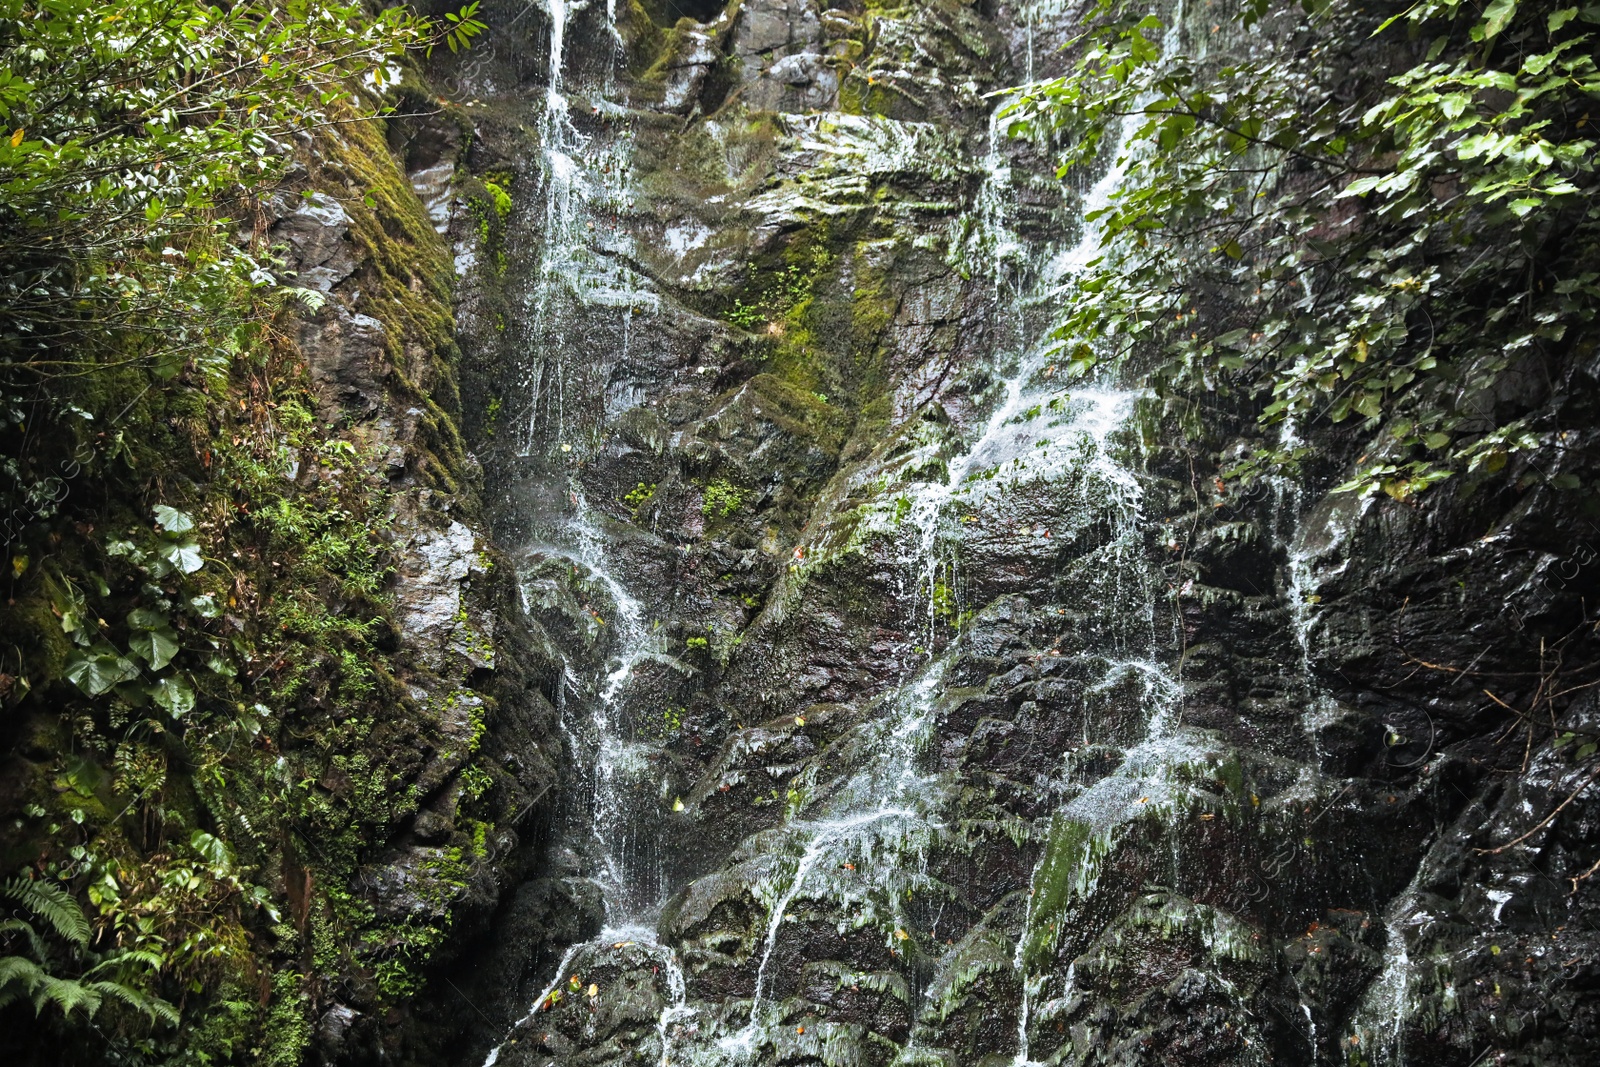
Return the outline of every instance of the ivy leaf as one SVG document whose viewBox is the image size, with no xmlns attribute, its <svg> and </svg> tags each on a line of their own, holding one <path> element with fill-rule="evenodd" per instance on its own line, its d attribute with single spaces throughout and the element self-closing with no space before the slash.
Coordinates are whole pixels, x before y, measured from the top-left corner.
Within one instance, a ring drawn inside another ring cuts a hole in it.
<svg viewBox="0 0 1600 1067">
<path fill-rule="evenodd" d="M 171 629 L 164 629 L 135 632 L 129 639 L 130 650 L 145 659 L 152 669 L 159 670 L 171 662 L 179 650 L 179 646 L 176 635 Z"/>
<path fill-rule="evenodd" d="M 109 645 L 98 643 L 87 652 L 76 650 L 69 654 L 65 665 L 64 676 L 92 698 L 103 694 L 119 684 L 136 679 L 140 673 L 139 668 L 132 662 L 116 653 Z"/>
<path fill-rule="evenodd" d="M 194 523 L 192 517 L 186 513 L 165 505 L 158 505 L 153 508 L 155 519 L 165 533 L 172 535 L 180 535 L 194 530 Z"/>
<path fill-rule="evenodd" d="M 155 702 L 175 718 L 180 718 L 193 709 L 195 702 L 195 692 L 187 679 L 179 674 L 161 679 L 147 690 Z"/>
<path fill-rule="evenodd" d="M 168 617 L 160 612 L 149 609 L 139 608 L 129 612 L 126 618 L 128 625 L 135 630 L 154 630 L 167 627 L 169 623 Z"/>
<path fill-rule="evenodd" d="M 193 573 L 201 569 L 204 565 L 200 547 L 195 541 L 188 539 L 164 546 L 158 554 L 174 568 L 185 574 Z"/>
</svg>

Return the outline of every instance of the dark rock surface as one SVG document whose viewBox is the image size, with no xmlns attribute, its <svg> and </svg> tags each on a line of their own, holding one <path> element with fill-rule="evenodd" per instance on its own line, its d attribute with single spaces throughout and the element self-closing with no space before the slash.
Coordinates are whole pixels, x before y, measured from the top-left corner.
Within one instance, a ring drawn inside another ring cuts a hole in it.
<svg viewBox="0 0 1600 1067">
<path fill-rule="evenodd" d="M 958 0 L 826 8 L 806 0 L 751 0 L 719 12 L 618 3 L 614 36 L 600 4 L 573 11 L 565 28 L 564 113 L 549 109 L 549 18 L 505 4 L 508 41 L 442 68 L 476 123 L 450 229 L 462 275 L 463 394 L 499 542 L 518 559 L 520 594 L 560 667 L 539 684 L 567 726 L 557 845 L 451 966 L 472 1004 L 453 1063 L 620 1063 L 1077 1064 L 1586 1064 L 1598 1058 L 1596 818 L 1585 765 L 1519 708 L 1592 729 L 1594 526 L 1589 498 L 1522 481 L 1517 464 L 1445 483 L 1416 503 L 1331 492 L 1370 443 L 1346 429 L 1312 427 L 1316 457 L 1303 476 L 1239 490 L 1218 478 L 1254 424 L 1221 413 L 1199 442 L 1109 388 L 1060 387 L 1028 348 L 1050 319 L 1049 256 L 1076 242 L 1083 192 L 1055 182 L 1047 146 L 991 141 L 986 93 L 1048 70 L 1071 19 Z M 412 626 L 424 647 L 472 659 L 447 624 L 465 555 L 444 531 L 419 540 Z M 1503 401 L 1572 427 L 1571 471 L 1592 474 L 1595 368 L 1577 361 Z M 510 216 L 482 227 L 478 179 L 510 183 Z M 1041 403 L 997 425 L 991 416 L 1020 395 Z M 941 497 L 952 470 L 973 476 Z"/>
</svg>

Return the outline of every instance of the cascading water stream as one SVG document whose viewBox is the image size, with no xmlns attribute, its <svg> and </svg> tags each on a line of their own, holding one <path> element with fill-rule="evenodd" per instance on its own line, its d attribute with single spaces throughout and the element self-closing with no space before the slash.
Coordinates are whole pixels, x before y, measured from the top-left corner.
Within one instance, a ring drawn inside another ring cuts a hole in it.
<svg viewBox="0 0 1600 1067">
<path fill-rule="evenodd" d="M 530 546 L 529 555 L 565 559 L 603 590 L 610 603 L 609 620 L 593 613 L 599 626 L 610 626 L 612 650 L 592 700 L 562 702 L 563 730 L 577 759 L 589 765 L 588 835 L 608 923 L 595 939 L 568 947 L 549 981 L 511 1033 L 544 1008 L 582 955 L 635 946 L 654 957 L 667 976 L 667 1003 L 657 1023 L 662 1067 L 668 1063 L 672 1027 L 691 1017 L 682 969 L 672 948 L 660 944 L 648 919 L 659 907 L 664 890 L 657 847 L 641 848 L 628 785 L 645 769 L 640 745 L 626 738 L 620 716 L 638 665 L 658 653 L 646 624 L 646 608 L 617 577 L 608 557 L 602 519 L 589 503 L 579 478 L 572 477 L 567 488 L 569 510 L 549 542 Z M 531 358 L 525 381 L 531 400 L 520 446 L 524 457 L 570 454 L 574 427 L 566 417 L 565 302 L 622 309 L 623 346 L 635 308 L 654 303 L 624 270 L 595 251 L 608 237 L 595 226 L 595 211 L 616 206 L 626 197 L 625 151 L 585 135 L 573 122 L 566 81 L 567 44 L 574 17 L 586 5 L 568 0 L 545 0 L 549 24 L 547 80 L 538 126 L 543 207 L 537 262 L 527 300 Z M 615 60 L 622 46 L 614 0 L 606 0 L 606 29 L 615 46 L 594 110 L 598 113 L 614 86 Z M 565 720 L 569 707 L 587 705 L 587 721 L 578 728 Z M 656 865 L 654 879 L 640 872 L 641 854 Z M 503 1045 L 494 1047 L 484 1064 L 491 1067 L 499 1058 Z"/>
<path fill-rule="evenodd" d="M 1115 458 L 1113 440 L 1132 414 L 1134 395 L 1100 383 L 1066 390 L 1056 378 L 1051 346 L 1029 333 L 1028 310 L 1058 300 L 1101 250 L 1092 230 L 1068 248 L 1040 249 L 1015 231 L 1016 187 L 994 120 L 974 212 L 981 235 L 968 245 L 989 257 L 988 272 L 1016 313 L 998 317 L 1020 325 L 1000 397 L 975 438 L 945 464 L 943 480 L 910 483 L 900 558 L 902 581 L 928 628 L 926 663 L 890 698 L 870 730 L 866 765 L 812 811 L 804 802 L 784 828 L 790 843 L 783 876 L 765 889 L 767 912 L 747 1022 L 717 1043 L 722 1062 L 753 1056 L 774 1008 L 772 966 L 795 902 L 821 892 L 815 872 L 886 848 L 901 857 L 940 827 L 938 776 L 919 769 L 918 758 L 930 738 L 949 660 L 933 650 L 941 575 L 952 588 L 961 528 L 953 513 L 998 514 L 1008 487 L 1028 482 L 1060 483 L 1076 494 L 1065 535 L 1109 527 L 1109 541 L 1090 551 L 1100 565 L 1088 580 L 1106 607 L 1093 655 L 1104 670 L 1089 696 L 1130 684 L 1141 694 L 1143 739 L 1133 744 L 1118 772 L 1081 792 L 1069 805 L 1072 815 L 1101 830 L 1130 819 L 1130 794 L 1167 799 L 1181 786 L 1168 779 L 1171 764 L 1193 753 L 1175 733 L 1176 684 L 1155 658 L 1155 589 L 1142 556 L 1142 485 L 1135 471 Z M 608 919 L 622 919 L 594 942 L 570 949 L 542 997 L 550 996 L 583 950 L 601 950 L 611 941 L 637 942 L 664 962 L 670 1002 L 656 1023 L 664 1067 L 678 1026 L 692 1016 L 678 959 L 641 924 L 646 911 L 618 906 L 630 879 L 625 846 L 635 822 L 620 784 L 630 747 L 615 731 L 616 714 L 637 664 L 651 653 L 644 608 L 610 572 L 601 524 L 575 484 L 566 534 L 575 547 L 568 551 L 611 597 L 615 642 L 592 712 L 595 753 L 592 841 L 606 871 Z M 533 315 L 536 335 L 553 354 L 551 311 L 557 287 L 574 285 L 568 267 L 587 250 L 578 162 L 584 146 L 560 90 L 559 60 L 569 17 L 565 0 L 552 0 L 552 72 L 543 125 L 547 224 Z M 1015 1065 L 1031 1067 L 1030 1027 L 1048 975 L 1032 972 L 1026 951 L 1036 920 L 1031 899 L 1012 965 L 1021 984 Z M 1105 206 L 1125 178 L 1128 163 L 1118 138 L 1110 168 L 1082 195 L 1083 214 Z M 568 432 L 563 420 L 539 425 L 537 403 L 528 425 L 529 444 Z M 837 127 L 869 137 L 883 133 L 857 117 L 839 117 Z M 893 124 L 883 137 L 891 151 L 912 151 L 913 134 L 896 142 Z M 1175 46 L 1184 12 L 1180 3 L 1168 34 L 1168 48 Z M 551 356 L 539 355 L 533 385 L 539 388 Z M 1051 1004 L 1071 996 L 1074 968 L 1067 966 L 1067 985 Z M 787 125 L 802 132 L 810 120 L 796 117 Z M 1032 16 L 1027 21 L 1031 72 Z"/>
<path fill-rule="evenodd" d="M 1113 545 L 1126 545 L 1132 552 L 1115 551 L 1113 603 L 1122 603 L 1131 590 L 1119 588 L 1122 576 L 1137 550 L 1141 488 L 1133 472 L 1112 460 L 1108 452 L 1109 438 L 1131 415 L 1131 395 L 1107 389 L 1076 389 L 1070 395 L 1076 409 L 1065 434 L 1053 433 L 1063 420 L 1051 417 L 1060 407 L 1061 391 L 1040 388 L 1054 373 L 1046 364 L 1055 349 L 1037 344 L 1022 354 L 1016 372 L 1004 382 L 1005 394 L 976 442 L 952 465 L 943 491 L 924 495 L 914 508 L 924 566 L 922 584 L 932 598 L 938 567 L 936 547 L 945 508 L 954 497 L 966 494 L 961 487 L 987 464 L 995 473 L 1032 466 L 1038 478 L 1062 475 L 1062 466 L 1086 456 L 1085 486 L 1098 481 L 1113 512 Z M 1178 686 L 1154 659 L 1154 631 L 1142 658 L 1111 664 L 1106 685 L 1117 670 L 1137 670 L 1145 675 L 1149 711 L 1144 740 L 1130 754 L 1124 768 L 1141 764 L 1135 753 L 1162 748 L 1172 728 L 1171 713 Z M 1034 919 L 1032 893 L 1013 960 L 1021 988 L 1014 1067 L 1037 1067 L 1029 1052 L 1033 1001 L 1044 979 L 1028 974 L 1026 952 Z M 1106 172 L 1083 195 L 1080 214 L 1085 218 L 1109 205 L 1124 180 L 1131 161 L 1127 140 L 1142 117 L 1130 114 L 1108 146 L 1112 161 Z M 1051 257 L 1041 285 L 1050 296 L 1062 294 L 1101 252 L 1100 232 L 1086 223 L 1079 242 Z M 1173 54 L 1181 42 L 1185 3 L 1178 0 L 1162 43 L 1165 53 Z M 1007 194 L 988 191 L 990 186 L 1009 184 L 1009 169 L 990 164 L 980 204 Z M 1033 80 L 1033 25 L 1037 14 L 1030 10 L 1025 16 L 1028 81 Z M 1084 442 L 1078 457 L 1060 447 L 1062 438 Z M 1154 609 L 1150 590 L 1144 588 L 1145 613 L 1153 619 Z M 1070 996 L 1073 968 L 1069 968 L 1062 1000 Z M 991 158 L 996 154 L 991 123 Z M 994 242 L 998 248 L 1014 247 L 1009 242 Z"/>
<path fill-rule="evenodd" d="M 868 861 L 877 846 L 897 847 L 932 828 L 930 776 L 920 773 L 915 762 L 933 727 L 933 706 L 943 684 L 945 663 L 935 662 L 913 682 L 889 698 L 890 713 L 876 723 L 870 746 L 872 757 L 841 791 L 843 810 L 833 815 L 793 821 L 790 827 L 808 836 L 792 874 L 771 903 L 748 1020 L 742 1029 L 721 1039 L 718 1047 L 726 1054 L 743 1058 L 753 1055 L 763 1028 L 763 1009 L 769 988 L 767 973 L 789 908 L 805 887 L 807 878 L 825 858 L 831 862 Z"/>
<path fill-rule="evenodd" d="M 626 138 L 601 138 L 580 129 L 573 116 L 566 75 L 569 31 L 575 29 L 574 17 L 587 7 L 573 0 L 546 0 L 549 25 L 547 81 L 537 127 L 542 212 L 535 225 L 539 250 L 530 292 L 525 296 L 529 362 L 523 380 L 530 399 L 520 441 L 523 455 L 534 455 L 547 443 L 572 438 L 580 428 L 568 414 L 570 368 L 565 356 L 575 339 L 565 332 L 573 305 L 621 308 L 625 320 L 637 306 L 655 306 L 657 297 L 642 288 L 625 264 L 627 236 L 621 230 L 599 224 L 629 200 Z M 617 112 L 608 97 L 615 89 L 615 66 L 622 47 L 613 0 L 607 4 L 605 31 L 613 43 L 600 85 L 592 87 L 591 107 L 596 115 Z"/>
</svg>

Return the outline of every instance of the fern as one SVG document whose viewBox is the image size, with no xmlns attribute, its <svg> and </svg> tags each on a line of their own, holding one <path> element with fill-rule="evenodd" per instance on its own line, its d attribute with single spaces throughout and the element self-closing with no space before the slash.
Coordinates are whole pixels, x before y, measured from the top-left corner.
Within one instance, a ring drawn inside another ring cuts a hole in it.
<svg viewBox="0 0 1600 1067">
<path fill-rule="evenodd" d="M 24 957 L 14 956 L 0 957 L 0 990 L 9 990 L 15 985 L 30 991 L 45 973 L 37 963 Z"/>
<path fill-rule="evenodd" d="M 32 992 L 36 1015 L 41 1015 L 46 1007 L 52 1004 L 60 1008 L 63 1014 L 70 1018 L 74 1011 L 82 1009 L 86 1019 L 92 1018 L 99 1010 L 101 999 L 96 991 L 74 980 L 55 977 L 41 971 L 39 979 Z"/>
<path fill-rule="evenodd" d="M 45 959 L 46 951 L 45 943 L 31 924 L 21 919 L 7 919 L 0 922 L 0 936 L 10 933 L 24 933 L 35 957 L 41 959 Z"/>
<path fill-rule="evenodd" d="M 24 957 L 11 956 L 0 958 L 0 1006 L 25 996 L 33 1002 L 36 1015 L 40 1015 L 48 1005 L 55 1004 L 69 1017 L 76 1009 L 83 1009 L 86 1017 L 92 1017 L 99 1008 L 100 998 L 98 993 L 73 980 L 54 977 L 38 964 Z"/>
<path fill-rule="evenodd" d="M 8 897 L 50 924 L 63 939 L 80 947 L 87 946 L 90 936 L 90 926 L 80 906 L 65 890 L 51 883 L 16 877 L 0 885 L 0 896 Z"/>
<path fill-rule="evenodd" d="M 118 1000 L 143 1014 L 153 1022 L 160 1021 L 172 1026 L 178 1026 L 179 1016 L 175 1007 L 163 999 L 149 995 L 117 982 L 107 981 L 90 982 L 88 988 L 102 995 Z"/>
<path fill-rule="evenodd" d="M 158 971 L 166 962 L 160 954 L 146 949 L 128 949 L 110 955 L 84 973 L 83 978 L 91 978 L 109 970 L 114 971 L 117 980 L 123 981 L 132 973 L 134 965 L 142 965 L 152 971 Z"/>
<path fill-rule="evenodd" d="M 45 965 L 49 960 L 48 946 L 33 925 L 19 918 L 0 920 L 0 935 L 23 934 L 38 961 L 17 955 L 0 957 L 0 1009 L 20 999 L 30 1000 L 37 1016 L 53 1005 L 69 1019 L 79 1011 L 86 1020 L 94 1017 L 109 998 L 142 1014 L 153 1023 L 178 1024 L 178 1011 L 170 1003 L 126 984 L 142 970 L 158 971 L 164 962 L 159 954 L 146 950 L 125 950 L 98 961 L 77 979 L 52 975 Z M 0 895 L 12 899 L 50 925 L 61 938 L 77 949 L 86 949 L 92 930 L 79 904 L 59 886 L 16 877 L 0 886 Z M 104 973 L 111 977 L 95 978 Z"/>
</svg>

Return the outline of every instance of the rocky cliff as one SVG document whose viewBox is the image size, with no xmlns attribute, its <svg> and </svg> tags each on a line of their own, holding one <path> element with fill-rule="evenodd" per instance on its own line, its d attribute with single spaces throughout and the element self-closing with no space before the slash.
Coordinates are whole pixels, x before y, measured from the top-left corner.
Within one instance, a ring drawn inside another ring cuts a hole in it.
<svg viewBox="0 0 1600 1067">
<path fill-rule="evenodd" d="M 1444 487 L 1418 503 L 1330 492 L 1370 442 L 1352 430 L 1318 427 L 1307 470 L 1242 492 L 1218 476 L 1260 429 L 1221 404 L 1188 436 L 1130 381 L 1064 382 L 1043 341 L 1061 282 L 1086 258 L 1078 221 L 1116 178 L 1063 186 L 1049 146 L 997 135 L 992 91 L 1052 72 L 1077 15 L 1068 5 L 735 3 L 507 6 L 495 49 L 442 69 L 475 129 L 453 231 L 467 279 L 462 322 L 468 429 L 484 465 L 496 536 L 516 561 L 524 599 L 559 648 L 570 777 L 546 866 L 499 917 L 503 934 L 464 956 L 456 982 L 479 1011 L 463 1062 L 564 1063 L 1337 1063 L 1585 1062 L 1594 1054 L 1591 802 L 1581 792 L 1547 822 L 1585 773 L 1527 721 L 1535 706 L 1588 729 L 1587 505 L 1507 468 Z M 1494 403 L 1547 413 L 1584 439 L 1596 374 L 1591 353 L 1510 386 Z M 1561 462 L 1583 470 L 1592 453 L 1575 445 Z M 1179 33 L 1215 33 L 1194 14 Z"/>
<path fill-rule="evenodd" d="M 134 396 L 125 465 L 72 492 L 13 575 L 3 686 L 5 866 L 94 882 L 105 915 L 204 931 L 183 961 L 185 1030 L 114 1041 L 17 1026 L 0 1043 L 18 1062 L 135 1061 L 565 1065 L 1588 1064 L 1599 1056 L 1594 772 L 1594 501 L 1557 478 L 1590 484 L 1600 367 L 1591 343 L 1509 376 L 1486 404 L 1563 427 L 1565 450 L 1452 480 L 1405 500 L 1335 491 L 1384 435 L 1346 425 L 1303 426 L 1304 467 L 1242 487 L 1223 475 L 1264 437 L 1253 411 L 1219 397 L 1181 423 L 1135 373 L 1072 381 L 1047 342 L 1068 283 L 1097 252 L 1082 220 L 1118 187 L 1112 161 L 1062 182 L 1051 137 L 1010 139 L 996 118 L 1006 88 L 1058 72 L 1082 14 L 1071 2 L 962 0 L 485 0 L 486 38 L 409 73 L 393 114 L 291 148 L 300 163 L 246 233 L 308 297 L 271 318 L 271 351 L 201 404 Z M 65 675 L 84 617 L 127 646 L 171 626 L 199 695 L 173 723 L 122 690 L 88 701 Z M 1163 10 L 1178 44 L 1218 33 L 1210 7 Z"/>
<path fill-rule="evenodd" d="M 291 158 L 285 182 L 249 205 L 250 225 L 236 238 L 301 297 L 258 312 L 264 339 L 219 383 L 187 367 L 175 381 L 143 381 L 131 359 L 78 408 L 85 428 L 49 424 L 47 403 L 35 412 L 42 433 L 22 462 L 63 471 L 56 500 L 14 535 L 12 589 L 0 619 L 8 644 L 0 788 L 4 869 L 27 882 L 87 889 L 94 941 L 65 951 L 34 945 L 43 958 L 102 979 L 148 963 L 180 1029 L 136 1013 L 82 1027 L 8 998 L 1 1042 L 9 1062 L 301 1062 L 441 1056 L 431 1022 L 411 1010 L 429 975 L 486 926 L 503 896 L 527 876 L 548 819 L 560 758 L 551 697 L 560 662 L 520 604 L 506 559 L 493 547 L 479 496 L 482 474 L 461 436 L 450 258 L 425 204 L 441 158 L 453 170 L 460 128 L 401 117 L 389 122 L 353 121 L 279 150 Z"/>
</svg>

